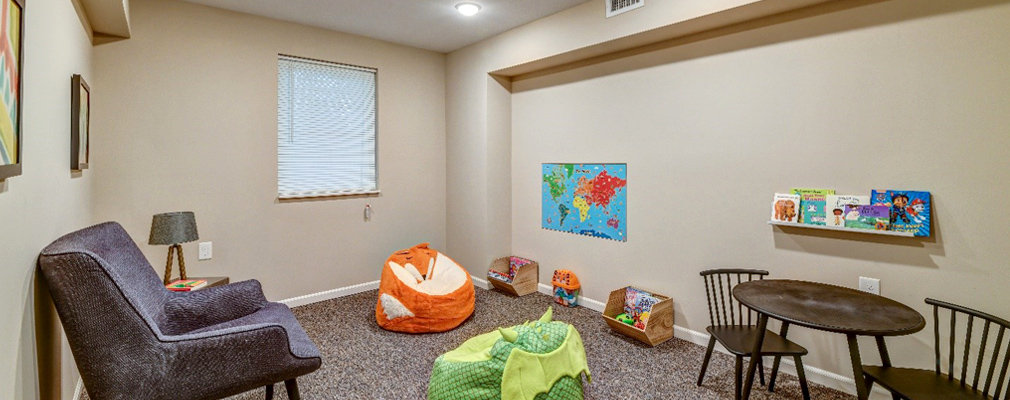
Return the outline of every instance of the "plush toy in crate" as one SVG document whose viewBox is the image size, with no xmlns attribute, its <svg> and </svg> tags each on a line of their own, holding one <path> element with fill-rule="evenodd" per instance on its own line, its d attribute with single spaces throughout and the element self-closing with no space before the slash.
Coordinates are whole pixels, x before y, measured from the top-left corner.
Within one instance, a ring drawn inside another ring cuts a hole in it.
<svg viewBox="0 0 1010 400">
<path fill-rule="evenodd" d="M 434 364 L 428 388 L 428 400 L 483 399 L 522 400 L 583 400 L 582 374 L 590 378 L 584 347 L 579 333 L 572 325 L 551 320 L 552 312 L 550 308 L 539 320 L 505 329 L 501 329 L 471 338 L 455 349 L 437 358 Z"/>
<path fill-rule="evenodd" d="M 552 280 L 553 290 L 555 302 L 562 305 L 570 307 L 574 307 L 578 305 L 578 298 L 581 286 L 578 279 L 575 274 L 568 270 L 555 270 Z"/>
</svg>

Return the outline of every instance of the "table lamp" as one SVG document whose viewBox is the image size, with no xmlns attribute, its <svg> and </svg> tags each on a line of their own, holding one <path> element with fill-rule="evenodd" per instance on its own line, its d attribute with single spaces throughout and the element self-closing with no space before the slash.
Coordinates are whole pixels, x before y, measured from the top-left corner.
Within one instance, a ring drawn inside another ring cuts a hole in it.
<svg viewBox="0 0 1010 400">
<path fill-rule="evenodd" d="M 173 250 L 178 253 L 180 273 L 181 279 L 187 280 L 183 252 L 181 244 L 198 240 L 198 233 L 194 212 L 174 212 L 154 215 L 148 244 L 155 245 L 170 245 L 164 278 L 165 285 L 170 283 L 173 260 Z"/>
</svg>

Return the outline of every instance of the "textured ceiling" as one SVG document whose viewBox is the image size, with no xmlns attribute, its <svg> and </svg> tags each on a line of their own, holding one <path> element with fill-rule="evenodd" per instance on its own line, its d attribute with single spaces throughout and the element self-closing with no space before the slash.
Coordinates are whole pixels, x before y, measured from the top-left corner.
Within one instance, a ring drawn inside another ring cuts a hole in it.
<svg viewBox="0 0 1010 400">
<path fill-rule="evenodd" d="M 574 6 L 590 1 L 599 1 L 601 18 L 605 8 L 603 0 L 184 0 L 189 2 L 266 17 L 370 37 L 382 40 L 440 52 L 449 52 Z M 463 1 L 479 3 L 482 7 L 481 12 L 471 17 L 463 16 L 454 9 L 455 4 Z"/>
</svg>

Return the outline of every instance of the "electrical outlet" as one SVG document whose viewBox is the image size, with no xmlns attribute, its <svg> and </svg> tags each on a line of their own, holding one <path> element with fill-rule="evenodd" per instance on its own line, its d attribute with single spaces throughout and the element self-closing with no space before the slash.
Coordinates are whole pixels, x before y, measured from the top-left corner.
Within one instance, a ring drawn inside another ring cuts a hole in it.
<svg viewBox="0 0 1010 400">
<path fill-rule="evenodd" d="M 859 290 L 865 292 L 873 294 L 880 295 L 880 280 L 875 278 L 861 277 L 859 279 Z"/>
<path fill-rule="evenodd" d="M 200 242 L 199 245 L 199 253 L 198 260 L 207 260 L 212 258 L 212 242 Z"/>
</svg>

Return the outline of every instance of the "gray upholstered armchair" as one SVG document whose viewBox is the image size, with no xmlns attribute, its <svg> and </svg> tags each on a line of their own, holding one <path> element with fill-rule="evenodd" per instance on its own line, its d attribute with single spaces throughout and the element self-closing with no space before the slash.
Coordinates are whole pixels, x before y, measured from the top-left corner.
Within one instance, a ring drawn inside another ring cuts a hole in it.
<svg viewBox="0 0 1010 400">
<path fill-rule="evenodd" d="M 270 399 L 274 383 L 284 381 L 291 398 L 298 399 L 296 377 L 315 371 L 321 364 L 320 353 L 285 305 L 267 302 L 257 281 L 253 280 L 186 293 L 168 291 L 137 246 L 118 223 L 104 223 L 66 235 L 43 249 L 39 262 L 89 395 L 94 399 L 217 399 L 265 386 Z"/>
</svg>

